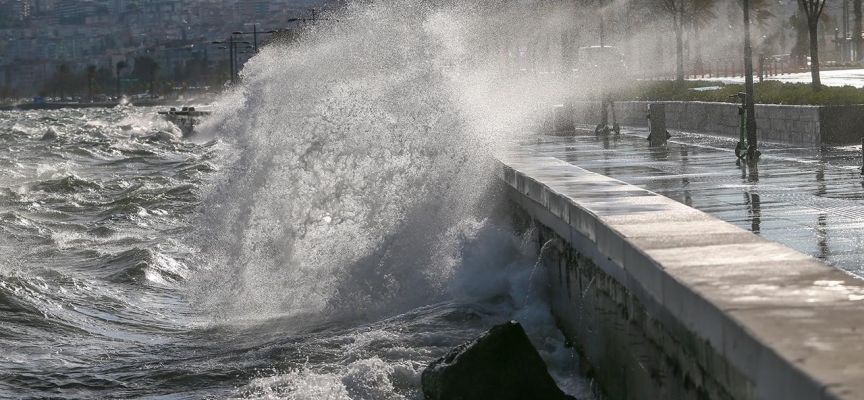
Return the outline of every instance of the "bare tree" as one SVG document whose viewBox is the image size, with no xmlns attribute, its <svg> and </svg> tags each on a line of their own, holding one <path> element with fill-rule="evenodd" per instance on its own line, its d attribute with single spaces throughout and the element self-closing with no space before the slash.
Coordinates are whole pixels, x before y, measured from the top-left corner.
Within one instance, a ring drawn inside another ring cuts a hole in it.
<svg viewBox="0 0 864 400">
<path fill-rule="evenodd" d="M 824 8 L 826 0 L 798 0 L 799 5 L 806 15 L 808 27 L 810 43 L 810 67 L 812 80 L 811 85 L 813 90 L 817 91 L 821 90 L 821 81 L 819 71 L 818 46 L 818 22 Z"/>
</svg>

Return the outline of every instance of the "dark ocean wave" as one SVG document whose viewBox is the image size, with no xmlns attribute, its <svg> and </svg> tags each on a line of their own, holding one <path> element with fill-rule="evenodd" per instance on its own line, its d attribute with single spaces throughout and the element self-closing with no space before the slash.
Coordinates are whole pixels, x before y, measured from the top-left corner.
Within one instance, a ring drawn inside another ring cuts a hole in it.
<svg viewBox="0 0 864 400">
<path fill-rule="evenodd" d="M 483 186 L 466 160 L 485 160 L 470 149 L 478 139 L 461 137 L 459 117 L 438 73 L 426 75 L 423 60 L 405 60 L 403 48 L 387 42 L 411 29 L 398 29 L 391 34 L 368 36 L 368 24 L 345 20 L 346 28 L 357 32 L 332 48 L 350 54 L 352 40 L 412 65 L 397 81 L 387 82 L 378 65 L 346 65 L 330 72 L 320 60 L 288 65 L 268 49 L 255 56 L 242 88 L 228 90 L 200 131 L 201 138 L 223 138 L 199 144 L 170 135 L 151 141 L 147 136 L 172 129 L 153 109 L 123 106 L 107 109 L 0 112 L 0 259 L 0 398 L 237 398 L 370 398 L 395 399 L 420 398 L 420 372 L 430 360 L 495 324 L 522 315 L 543 327 L 529 333 L 544 343 L 561 343 L 546 304 L 524 294 L 535 258 L 526 263 L 511 246 L 521 242 L 466 214 Z M 465 264 L 462 242 L 489 238 L 488 251 Z M 425 24 L 418 1 L 417 14 L 394 8 L 398 16 L 383 26 L 402 26 L 409 20 Z M 51 128 L 58 137 L 41 139 Z M 469 269 L 464 278 L 452 271 Z"/>
<path fill-rule="evenodd" d="M 16 282 L 14 278 L 3 278 L 3 282 L 0 286 L 0 311 L 5 315 L 12 315 L 20 317 L 23 315 L 32 317 L 42 315 L 41 311 L 34 305 L 18 297 L 17 293 L 24 291 L 23 287 Z M 31 318 L 25 318 L 26 321 Z"/>
<path fill-rule="evenodd" d="M 120 165 L 135 162 L 146 162 L 150 159 L 146 157 L 154 156 L 158 154 L 156 151 L 143 148 L 119 148 L 118 150 L 127 158 L 115 161 L 111 164 L 116 165 Z"/>
<path fill-rule="evenodd" d="M 116 235 L 119 231 L 107 226 L 96 226 L 96 227 L 89 229 L 87 232 L 88 235 L 99 238 L 107 238 Z"/>
<path fill-rule="evenodd" d="M 115 283 L 137 285 L 150 284 L 173 285 L 184 281 L 188 272 L 184 266 L 166 256 L 149 249 L 136 248 L 128 250 L 105 259 L 105 268 L 110 271 L 115 271 L 108 276 L 108 280 Z"/>
<path fill-rule="evenodd" d="M 64 297 L 64 292 L 75 285 L 68 277 L 61 277 L 57 272 L 42 271 L 45 276 L 22 275 L 0 276 L 0 313 L 8 317 L 0 322 L 0 328 L 8 334 L 27 343 L 32 341 L 53 336 L 67 338 L 71 335 L 77 335 L 88 334 L 86 327 L 81 325 L 80 320 L 63 318 L 63 315 L 73 312 L 73 304 Z M 28 344 L 33 347 L 37 343 Z"/>
<path fill-rule="evenodd" d="M 97 191 L 103 188 L 98 182 L 86 180 L 73 175 L 72 175 L 61 178 L 37 182 L 31 185 L 31 190 L 52 193 L 72 193 L 82 191 Z"/>
<path fill-rule="evenodd" d="M 42 398 L 65 399 L 76 399 L 88 397 L 95 392 L 103 392 L 107 390 L 120 394 L 124 390 L 135 386 L 115 380 L 97 376 L 77 376 L 70 374 L 57 373 L 46 376 L 38 374 L 19 372 L 8 379 L 8 384 L 12 387 L 25 387 L 29 389 L 29 394 L 20 398 Z"/>
<path fill-rule="evenodd" d="M 11 142 L 18 141 L 29 136 L 26 132 L 20 130 L 14 129 L 8 130 L 4 130 L 0 131 L 0 140 Z"/>
<path fill-rule="evenodd" d="M 76 156 L 93 159 L 93 158 L 97 158 L 96 153 L 87 148 L 81 146 L 77 146 L 69 150 L 69 153 Z"/>
<path fill-rule="evenodd" d="M 43 226 L 39 222 L 24 216 L 15 211 L 8 211 L 0 214 L 0 229 L 8 233 L 11 237 L 19 240 L 24 239 L 30 239 L 37 238 L 43 241 L 48 240 L 42 235 L 45 231 Z"/>
</svg>

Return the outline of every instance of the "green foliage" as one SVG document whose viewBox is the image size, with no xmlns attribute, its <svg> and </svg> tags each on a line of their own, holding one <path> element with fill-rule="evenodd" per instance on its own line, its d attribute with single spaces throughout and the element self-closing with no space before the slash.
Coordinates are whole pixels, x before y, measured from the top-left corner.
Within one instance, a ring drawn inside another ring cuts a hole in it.
<svg viewBox="0 0 864 400">
<path fill-rule="evenodd" d="M 69 95 L 81 89 L 81 82 L 72 73 L 68 64 L 62 63 L 56 67 L 56 72 L 48 79 L 43 84 L 42 91 L 62 97 Z"/>
<path fill-rule="evenodd" d="M 616 93 L 615 100 L 670 101 L 692 101 L 725 102 L 737 103 L 739 99 L 729 97 L 744 91 L 744 84 L 733 84 L 725 85 L 720 83 L 707 81 L 687 81 L 682 84 L 671 81 L 656 81 L 654 82 L 640 82 Z M 817 105 L 841 105 L 864 104 L 864 90 L 850 86 L 836 87 L 823 87 L 821 91 L 814 92 L 809 83 L 785 83 L 774 81 L 767 81 L 755 84 L 754 93 L 756 104 Z M 698 91 L 693 89 L 702 87 L 719 87 L 719 89 Z"/>
<path fill-rule="evenodd" d="M 5 86 L 0 86 L 0 101 L 4 101 L 4 99 L 9 98 L 13 99 L 18 98 L 19 94 L 18 90 L 11 87 Z"/>
<path fill-rule="evenodd" d="M 141 81 L 149 81 L 152 75 L 156 73 L 160 67 L 158 63 L 152 57 L 145 55 L 146 56 L 134 57 L 134 68 L 130 77 L 138 79 Z"/>
</svg>

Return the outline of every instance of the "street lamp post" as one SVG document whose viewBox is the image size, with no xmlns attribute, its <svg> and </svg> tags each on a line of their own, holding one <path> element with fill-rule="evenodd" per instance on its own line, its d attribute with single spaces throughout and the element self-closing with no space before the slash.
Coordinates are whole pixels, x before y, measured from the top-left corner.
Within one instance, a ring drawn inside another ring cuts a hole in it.
<svg viewBox="0 0 864 400">
<path fill-rule="evenodd" d="M 221 49 L 228 49 L 229 51 L 230 79 L 232 84 L 236 83 L 236 77 L 237 73 L 235 63 L 236 55 L 237 51 L 236 49 L 236 45 L 241 44 L 245 44 L 250 45 L 251 43 L 247 41 L 239 42 L 234 40 L 234 35 L 232 34 L 227 41 L 213 41 L 212 44 L 220 45 L 223 44 L 228 45 L 219 47 Z"/>
<path fill-rule="evenodd" d="M 255 55 L 254 47 L 250 45 L 249 45 L 242 47 L 242 50 L 236 52 L 238 60 L 238 64 L 237 68 L 239 71 L 241 59 L 243 64 L 250 58 Z M 242 59 L 240 58 L 240 54 L 244 55 Z"/>
<path fill-rule="evenodd" d="M 312 8 L 308 10 L 311 11 L 311 19 L 301 18 L 291 18 L 286 21 L 289 22 L 302 22 L 305 26 L 306 22 L 311 20 L 313 24 L 318 20 L 317 16 L 316 15 L 316 8 Z"/>
<path fill-rule="evenodd" d="M 746 112 L 746 133 L 748 145 L 748 157 L 752 162 L 758 157 L 756 132 L 757 134 L 754 100 L 754 87 L 753 76 L 752 53 L 750 34 L 749 0 L 743 0 L 744 31 L 744 46 L 745 80 Z"/>
<path fill-rule="evenodd" d="M 253 42 L 254 52 L 257 53 L 258 51 L 258 41 L 257 36 L 260 32 L 260 34 L 269 34 L 276 33 L 276 30 L 262 31 L 261 32 L 257 31 L 257 24 L 253 24 L 253 32 L 248 32 L 238 31 L 232 32 L 232 35 L 244 35 L 253 34 Z"/>
<path fill-rule="evenodd" d="M 234 72 L 234 43 L 233 36 L 234 35 L 230 36 L 228 41 L 213 41 L 212 44 L 218 45 L 225 44 L 228 46 L 220 46 L 219 49 L 228 49 L 229 53 L 230 80 L 233 85 L 235 83 Z"/>
</svg>

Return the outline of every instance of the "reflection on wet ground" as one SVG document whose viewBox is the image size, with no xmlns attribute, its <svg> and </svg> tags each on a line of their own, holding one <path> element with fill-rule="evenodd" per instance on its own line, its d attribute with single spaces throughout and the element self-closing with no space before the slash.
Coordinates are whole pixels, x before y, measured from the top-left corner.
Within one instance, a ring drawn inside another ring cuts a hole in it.
<svg viewBox="0 0 864 400">
<path fill-rule="evenodd" d="M 624 131 L 619 135 L 595 136 L 592 130 L 578 131 L 575 136 L 563 137 L 544 136 L 524 145 L 529 148 L 589 170 L 653 191 L 855 274 L 864 277 L 864 185 L 861 175 L 861 147 L 810 149 L 794 148 L 765 143 L 761 144 L 762 158 L 757 165 L 737 162 L 733 153 L 734 141 L 730 139 L 683 133 L 675 134 L 666 147 L 649 147 L 645 131 Z"/>
</svg>

